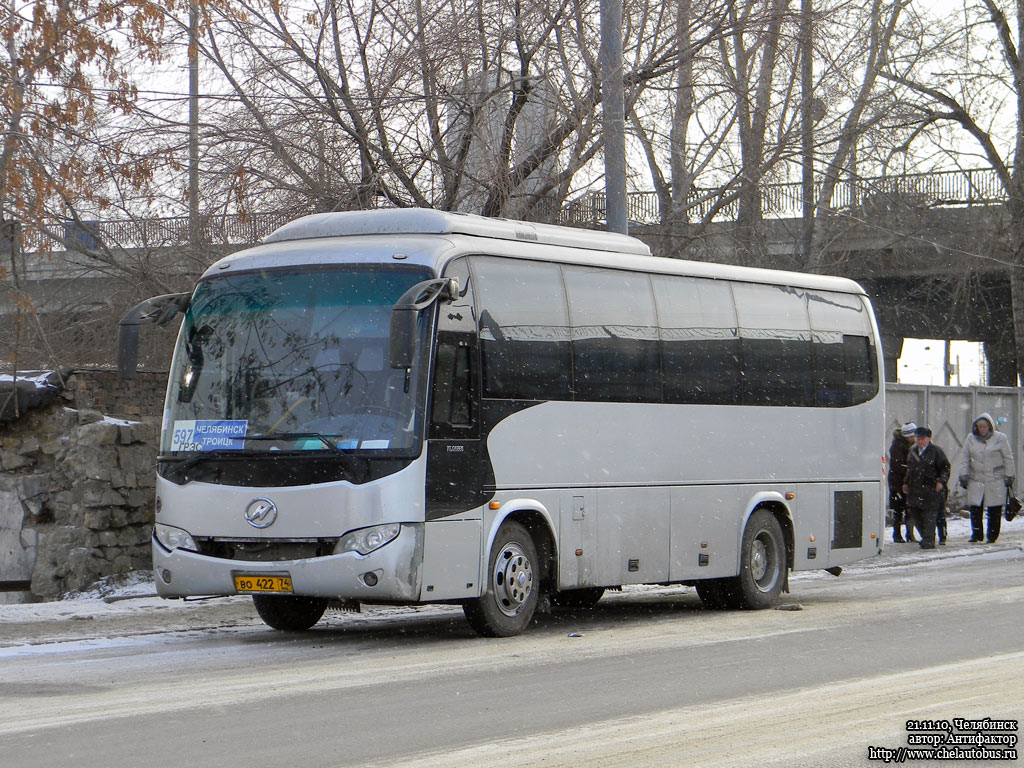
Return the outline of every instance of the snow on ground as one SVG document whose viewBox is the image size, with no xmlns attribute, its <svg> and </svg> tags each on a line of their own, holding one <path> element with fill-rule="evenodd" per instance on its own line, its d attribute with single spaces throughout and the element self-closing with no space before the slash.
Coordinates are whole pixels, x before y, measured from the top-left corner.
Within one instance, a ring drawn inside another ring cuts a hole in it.
<svg viewBox="0 0 1024 768">
<path fill-rule="evenodd" d="M 107 578 L 80 592 L 69 594 L 59 601 L 0 605 L 0 656 L 31 647 L 67 645 L 68 641 L 116 645 L 126 643 L 125 636 L 151 635 L 164 632 L 221 631 L 229 627 L 239 631 L 265 630 L 247 595 L 205 600 L 168 600 L 158 597 L 149 570 L 129 574 Z M 896 544 L 891 542 L 892 528 L 887 528 L 883 555 L 843 567 L 846 573 L 851 574 L 889 567 L 907 567 L 908 576 L 920 567 L 938 567 L 952 558 L 964 558 L 976 555 L 1019 557 L 1024 545 L 1024 525 L 1019 521 L 1004 525 L 1004 534 L 996 545 L 966 543 L 970 534 L 970 519 L 953 514 L 949 519 L 949 545 L 923 551 L 915 544 Z M 458 606 L 427 605 L 412 608 L 388 606 L 365 606 L 360 614 L 328 612 L 325 622 L 332 624 L 423 617 L 462 616 Z M 690 592 L 693 588 L 675 585 L 666 587 L 627 586 L 620 592 L 608 592 L 604 600 L 667 599 Z M 794 573 L 790 581 L 834 578 L 820 570 Z"/>
<path fill-rule="evenodd" d="M 11 621 L 53 620 L 91 614 L 137 613 L 141 609 L 187 607 L 190 601 L 168 600 L 157 597 L 151 571 L 137 571 L 127 574 L 105 578 L 83 591 L 66 594 L 62 600 L 52 602 L 0 605 L 0 623 Z M 971 550 L 964 550 L 971 533 L 969 518 L 951 515 L 948 521 L 949 546 L 931 551 L 923 551 L 915 544 L 898 544 L 891 542 L 892 528 L 887 528 L 885 548 L 882 557 L 867 559 L 843 568 L 848 571 L 915 563 L 930 560 L 971 555 Z M 819 571 L 807 571 L 793 574 L 790 580 L 818 576 Z M 624 592 L 646 591 L 654 588 L 637 586 L 625 588 Z M 220 600 L 249 602 L 249 597 L 239 596 Z M 1004 532 L 1013 535 L 1005 526 L 1019 527 L 1017 523 L 1010 524 L 1004 523 Z"/>
</svg>

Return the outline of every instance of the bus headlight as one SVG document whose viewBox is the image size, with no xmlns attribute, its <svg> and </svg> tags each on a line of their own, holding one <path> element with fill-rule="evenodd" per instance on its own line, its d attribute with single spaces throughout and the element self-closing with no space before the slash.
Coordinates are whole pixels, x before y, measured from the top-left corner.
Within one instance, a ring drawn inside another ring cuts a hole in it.
<svg viewBox="0 0 1024 768">
<path fill-rule="evenodd" d="M 349 533 L 342 537 L 335 549 L 336 554 L 353 551 L 366 555 L 383 546 L 396 538 L 401 531 L 401 524 L 391 523 L 357 530 Z"/>
<path fill-rule="evenodd" d="M 163 547 L 169 551 L 177 548 L 194 551 L 198 550 L 196 543 L 190 534 L 185 530 L 164 524 L 156 523 L 154 530 L 154 534 L 156 539 Z"/>
</svg>

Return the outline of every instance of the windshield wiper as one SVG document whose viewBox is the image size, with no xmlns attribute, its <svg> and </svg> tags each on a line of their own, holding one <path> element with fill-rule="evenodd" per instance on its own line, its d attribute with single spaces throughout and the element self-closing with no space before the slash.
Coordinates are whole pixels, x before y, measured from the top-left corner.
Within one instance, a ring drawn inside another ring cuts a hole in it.
<svg viewBox="0 0 1024 768">
<path fill-rule="evenodd" d="M 272 434 L 250 435 L 243 437 L 231 438 L 246 441 L 276 441 L 311 438 L 320 440 L 323 444 L 329 448 L 340 452 L 342 449 L 320 432 L 276 432 Z"/>
<path fill-rule="evenodd" d="M 205 451 L 185 458 L 181 458 L 170 456 L 164 456 L 158 457 L 157 462 L 168 464 L 174 463 L 173 471 L 182 472 L 195 465 L 211 459 L 234 458 L 240 458 L 240 452 L 232 449 L 223 449 L 221 450 Z"/>
</svg>

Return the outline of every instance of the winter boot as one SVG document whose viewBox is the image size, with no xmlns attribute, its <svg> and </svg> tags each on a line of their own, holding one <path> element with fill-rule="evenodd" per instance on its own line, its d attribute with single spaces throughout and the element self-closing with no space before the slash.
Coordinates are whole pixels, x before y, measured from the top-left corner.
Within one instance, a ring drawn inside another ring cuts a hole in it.
<svg viewBox="0 0 1024 768">
<path fill-rule="evenodd" d="M 912 525 L 908 523 L 905 527 L 905 538 L 907 543 L 913 543 L 917 541 L 913 533 L 913 529 Z"/>
</svg>

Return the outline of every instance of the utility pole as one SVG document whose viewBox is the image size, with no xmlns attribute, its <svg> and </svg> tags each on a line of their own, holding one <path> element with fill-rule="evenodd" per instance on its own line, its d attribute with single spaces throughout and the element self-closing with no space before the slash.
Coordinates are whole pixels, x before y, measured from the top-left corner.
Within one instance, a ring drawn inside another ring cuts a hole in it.
<svg viewBox="0 0 1024 768">
<path fill-rule="evenodd" d="M 189 245 L 192 250 L 197 249 L 200 244 L 199 193 L 199 102 L 198 42 L 199 22 L 198 0 L 189 0 L 189 35 L 188 58 L 189 90 L 189 140 L 188 205 L 188 227 Z"/>
<path fill-rule="evenodd" d="M 622 0 L 600 0 L 600 22 L 601 32 L 600 59 L 604 144 L 606 202 L 606 227 L 608 231 L 628 234 L 626 187 L 624 113 L 624 90 L 622 64 Z"/>
<path fill-rule="evenodd" d="M 802 228 L 800 248 L 801 266 L 805 268 L 811 265 L 815 222 L 814 176 L 813 155 L 814 148 L 813 133 L 814 116 L 812 107 L 813 91 L 813 7 L 812 0 L 801 0 L 800 47 L 801 71 L 801 134 L 802 180 L 801 188 L 802 204 Z"/>
</svg>

